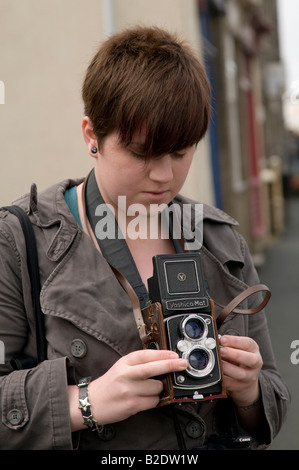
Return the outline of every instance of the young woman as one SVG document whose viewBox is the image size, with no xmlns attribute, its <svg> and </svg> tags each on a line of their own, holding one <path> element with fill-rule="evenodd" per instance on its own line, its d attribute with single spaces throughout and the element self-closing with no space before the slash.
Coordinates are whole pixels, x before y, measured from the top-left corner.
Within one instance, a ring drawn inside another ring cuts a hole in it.
<svg viewBox="0 0 299 470">
<path fill-rule="evenodd" d="M 11 360 L 20 357 L 35 357 L 35 324 L 27 266 L 24 239 L 17 219 L 5 210 L 0 211 L 0 339 L 5 345 L 5 364 L 0 365 L 0 390 L 1 400 L 0 449 L 199 449 L 233 447 L 238 437 L 251 436 L 247 441 L 255 448 L 266 448 L 277 434 L 285 417 L 289 394 L 276 368 L 264 312 L 253 315 L 231 315 L 219 330 L 222 371 L 228 398 L 157 406 L 164 385 L 158 376 L 178 371 L 185 371 L 189 363 L 174 351 L 143 349 L 136 323 L 130 296 L 119 281 L 114 268 L 121 272 L 139 298 L 139 308 L 148 303 L 147 279 L 153 275 L 153 256 L 159 254 L 176 254 L 177 248 L 171 236 L 161 236 L 161 217 L 154 208 L 174 202 L 181 206 L 194 203 L 179 194 L 192 163 L 196 146 L 206 133 L 210 115 L 209 84 L 203 67 L 188 45 L 159 28 L 135 28 L 115 35 L 103 43 L 88 68 L 83 86 L 85 113 L 82 128 L 88 151 L 94 159 L 94 168 L 84 180 L 66 180 L 38 194 L 34 184 L 29 194 L 16 202 L 29 213 L 36 236 L 42 289 L 40 296 L 47 343 L 47 361 L 13 370 Z M 203 244 L 200 250 L 204 271 L 212 297 L 224 305 L 249 286 L 259 282 L 245 242 L 234 228 L 236 222 L 220 210 L 204 205 Z M 136 206 L 144 208 L 139 222 L 145 229 L 142 236 L 136 237 L 132 228 Z M 151 236 L 151 223 L 158 222 L 158 236 Z M 110 220 L 113 236 L 107 237 L 109 212 Z M 249 308 L 255 299 L 248 299 Z"/>
</svg>

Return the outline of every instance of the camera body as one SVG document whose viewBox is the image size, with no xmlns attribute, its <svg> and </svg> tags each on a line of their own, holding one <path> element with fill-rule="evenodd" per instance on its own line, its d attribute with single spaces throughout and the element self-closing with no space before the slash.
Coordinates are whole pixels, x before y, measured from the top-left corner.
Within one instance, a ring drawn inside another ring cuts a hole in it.
<svg viewBox="0 0 299 470">
<path fill-rule="evenodd" d="M 226 396 L 223 384 L 219 351 L 218 335 L 215 321 L 213 300 L 207 295 L 207 289 L 199 253 L 185 253 L 172 255 L 158 255 L 153 258 L 153 276 L 148 281 L 148 285 L 151 304 L 142 311 L 143 317 L 148 333 L 147 343 L 143 347 L 155 349 L 169 349 L 177 352 L 179 356 L 187 360 L 188 366 L 185 371 L 175 372 L 164 378 L 164 391 L 159 404 L 175 401 L 194 401 L 224 397 Z"/>
</svg>

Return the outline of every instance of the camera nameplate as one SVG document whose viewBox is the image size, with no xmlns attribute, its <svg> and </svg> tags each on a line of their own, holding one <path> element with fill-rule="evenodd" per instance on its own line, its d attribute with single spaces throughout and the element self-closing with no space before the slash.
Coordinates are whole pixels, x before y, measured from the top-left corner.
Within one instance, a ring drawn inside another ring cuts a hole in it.
<svg viewBox="0 0 299 470">
<path fill-rule="evenodd" d="M 166 308 L 170 311 L 177 310 L 194 309 L 198 309 L 207 308 L 209 307 L 209 300 L 206 296 L 201 298 L 180 298 L 166 301 L 165 306 L 166 304 Z"/>
</svg>

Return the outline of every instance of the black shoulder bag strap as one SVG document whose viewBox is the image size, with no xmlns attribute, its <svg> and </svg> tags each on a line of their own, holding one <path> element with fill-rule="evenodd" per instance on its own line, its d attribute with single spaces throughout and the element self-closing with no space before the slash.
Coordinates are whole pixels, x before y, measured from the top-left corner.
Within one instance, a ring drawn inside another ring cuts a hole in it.
<svg viewBox="0 0 299 470">
<path fill-rule="evenodd" d="M 28 216 L 25 211 L 18 206 L 14 205 L 12 206 L 4 207 L 4 209 L 12 213 L 18 218 L 24 234 L 26 245 L 26 249 L 28 269 L 31 283 L 31 292 L 36 321 L 36 331 L 37 353 L 37 363 L 44 361 L 47 357 L 47 346 L 43 319 L 43 315 L 40 304 L 40 292 L 41 288 L 36 240 L 32 225 Z"/>
</svg>

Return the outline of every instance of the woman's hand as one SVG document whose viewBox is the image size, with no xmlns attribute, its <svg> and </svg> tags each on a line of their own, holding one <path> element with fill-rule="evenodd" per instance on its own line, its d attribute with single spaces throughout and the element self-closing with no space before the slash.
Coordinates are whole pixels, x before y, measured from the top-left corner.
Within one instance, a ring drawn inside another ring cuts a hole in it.
<svg viewBox="0 0 299 470">
<path fill-rule="evenodd" d="M 185 360 L 179 358 L 177 354 L 171 351 L 163 350 L 143 350 L 135 351 L 121 358 L 102 376 L 92 381 L 89 385 L 89 399 L 91 406 L 94 419 L 101 425 L 121 421 L 141 411 L 153 408 L 159 403 L 159 396 L 163 389 L 163 383 L 155 377 L 172 372 L 186 369 L 187 365 Z M 71 414 L 72 431 L 83 428 L 81 412 L 78 413 L 78 386 L 69 386 L 70 416 Z"/>
<path fill-rule="evenodd" d="M 263 363 L 257 343 L 252 338 L 237 336 L 225 335 L 220 338 L 220 353 L 222 361 L 222 368 L 224 377 L 224 381 L 228 395 L 232 398 L 237 406 L 249 406 L 259 398 L 259 385 L 258 381 L 259 373 L 262 367 Z"/>
</svg>

